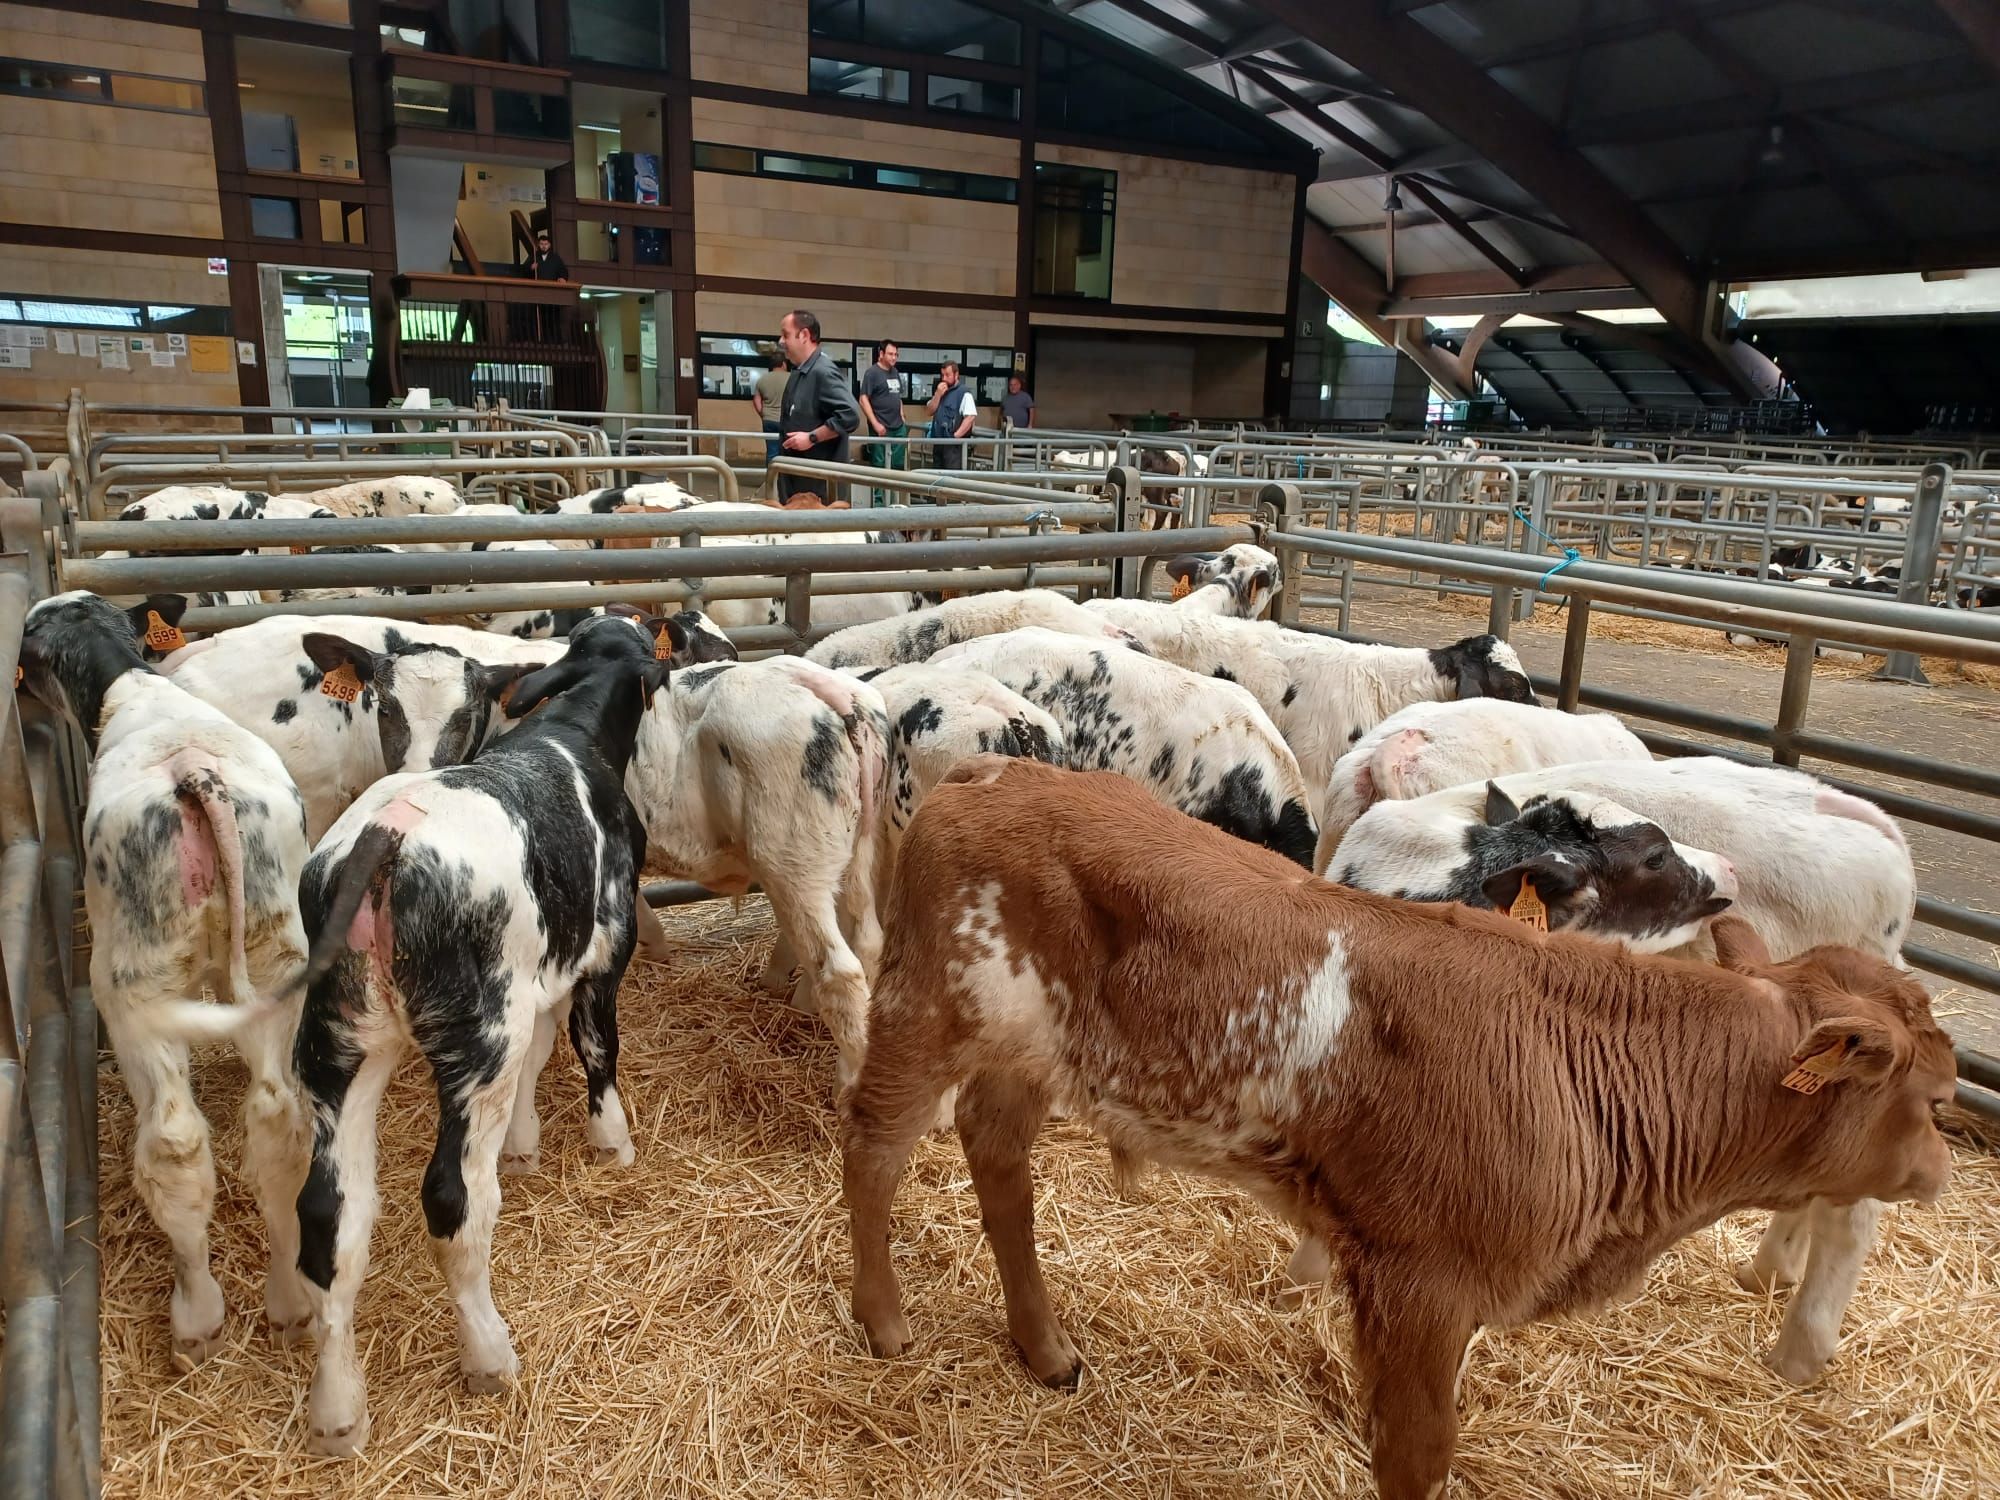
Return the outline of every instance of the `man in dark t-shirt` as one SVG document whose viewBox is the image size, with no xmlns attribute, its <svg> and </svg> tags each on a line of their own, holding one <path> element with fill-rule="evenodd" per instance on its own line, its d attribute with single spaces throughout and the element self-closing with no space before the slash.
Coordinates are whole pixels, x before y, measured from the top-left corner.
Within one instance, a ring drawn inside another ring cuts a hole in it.
<svg viewBox="0 0 2000 1500">
<path fill-rule="evenodd" d="M 884 340 L 874 345 L 874 360 L 861 376 L 861 414 L 866 427 L 877 439 L 906 437 L 908 429 L 903 416 L 902 378 L 897 369 L 899 346 L 892 340 Z M 860 462 L 893 470 L 908 469 L 908 444 L 904 442 L 875 442 L 861 445 Z M 885 503 L 883 489 L 871 490 L 871 503 L 878 506 Z"/>
<path fill-rule="evenodd" d="M 1000 402 L 1003 418 L 1007 424 L 1015 428 L 1031 428 L 1034 424 L 1035 400 L 1025 389 L 1023 377 L 1019 374 L 1009 375 L 1007 393 Z"/>
</svg>

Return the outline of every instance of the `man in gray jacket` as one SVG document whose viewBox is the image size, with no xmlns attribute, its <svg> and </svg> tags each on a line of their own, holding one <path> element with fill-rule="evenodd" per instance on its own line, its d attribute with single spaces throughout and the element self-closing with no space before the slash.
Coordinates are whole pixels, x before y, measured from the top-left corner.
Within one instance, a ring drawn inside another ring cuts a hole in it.
<svg viewBox="0 0 2000 1500">
<path fill-rule="evenodd" d="M 849 458 L 849 436 L 859 428 L 861 418 L 847 375 L 821 352 L 820 324 L 813 312 L 794 309 L 781 320 L 779 341 L 794 370 L 785 390 L 780 421 L 780 445 L 784 453 L 845 463 Z M 782 501 L 804 490 L 832 499 L 826 480 L 782 475 L 778 498 Z"/>
</svg>

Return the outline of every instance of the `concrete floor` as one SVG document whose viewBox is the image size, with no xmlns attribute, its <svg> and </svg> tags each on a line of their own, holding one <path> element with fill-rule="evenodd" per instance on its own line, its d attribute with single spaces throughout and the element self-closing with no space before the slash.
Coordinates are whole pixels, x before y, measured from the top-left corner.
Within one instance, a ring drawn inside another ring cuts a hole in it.
<svg viewBox="0 0 2000 1500">
<path fill-rule="evenodd" d="M 1823 663 L 1815 674 L 1806 726 L 1820 732 L 1985 769 L 2000 769 L 2000 690 L 1962 681 L 1915 687 L 1869 681 L 1852 665 Z M 1777 715 L 1784 654 L 1776 648 L 1728 648 L 1719 633 L 1642 629 L 1677 638 L 1672 645 L 1603 638 L 1595 625 L 1586 659 L 1585 684 L 1770 721 Z M 1903 820 L 1923 895 L 1983 912 L 2000 911 L 2000 848 L 1971 837 Z M 1484 601 L 1442 600 L 1415 592 L 1363 589 L 1350 628 L 1359 634 L 1404 644 L 1439 645 L 1484 629 Z M 1938 997 L 1938 1019 L 1962 1043 L 2000 1056 L 2000 997 L 1923 975 Z M 1544 607 L 1535 623 L 1515 625 L 1510 638 L 1531 673 L 1554 677 L 1560 668 L 1564 617 Z M 1994 812 L 1993 800 L 1809 759 L 1801 768 L 1970 809 Z M 1991 945 L 1919 924 L 1912 939 L 1922 945 L 1994 965 L 2000 959 Z M 1688 739 L 1723 743 L 1676 726 L 1635 724 Z M 1606 618 L 1603 635 L 1616 635 L 1626 623 Z M 1306 618 L 1332 623 L 1331 615 L 1313 611 Z"/>
</svg>

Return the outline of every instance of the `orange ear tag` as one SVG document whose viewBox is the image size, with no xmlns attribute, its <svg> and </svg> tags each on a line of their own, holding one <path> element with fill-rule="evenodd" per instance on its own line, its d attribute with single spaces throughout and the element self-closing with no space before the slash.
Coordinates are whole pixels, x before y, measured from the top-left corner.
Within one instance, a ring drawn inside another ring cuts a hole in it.
<svg viewBox="0 0 2000 1500">
<path fill-rule="evenodd" d="M 1548 908 L 1534 888 L 1532 879 L 1524 878 L 1519 893 L 1509 909 L 1509 916 L 1536 931 L 1548 932 Z"/>
<path fill-rule="evenodd" d="M 654 639 L 654 653 L 655 659 L 663 662 L 670 661 L 673 654 L 673 647 L 668 629 L 663 625 L 656 633 Z"/>
<path fill-rule="evenodd" d="M 362 686 L 351 663 L 343 662 L 339 667 L 323 676 L 319 690 L 324 695 L 345 703 L 353 703 L 360 695 Z"/>
<path fill-rule="evenodd" d="M 311 545 L 292 544 L 289 548 L 290 555 L 310 555 L 312 551 Z"/>
<path fill-rule="evenodd" d="M 179 627 L 165 622 L 157 611 L 147 610 L 147 629 L 144 637 L 146 644 L 158 651 L 164 652 L 179 649 L 187 644 L 186 637 Z"/>
<path fill-rule="evenodd" d="M 1176 579 L 1173 587 L 1171 598 L 1176 601 L 1183 599 L 1192 591 L 1192 585 L 1191 578 L 1187 575 L 1182 575 Z"/>
<path fill-rule="evenodd" d="M 1836 1044 L 1821 1053 L 1806 1058 L 1780 1081 L 1783 1087 L 1808 1095 L 1815 1094 L 1823 1088 L 1827 1080 L 1838 1068 L 1845 1055 L 1845 1044 Z"/>
</svg>

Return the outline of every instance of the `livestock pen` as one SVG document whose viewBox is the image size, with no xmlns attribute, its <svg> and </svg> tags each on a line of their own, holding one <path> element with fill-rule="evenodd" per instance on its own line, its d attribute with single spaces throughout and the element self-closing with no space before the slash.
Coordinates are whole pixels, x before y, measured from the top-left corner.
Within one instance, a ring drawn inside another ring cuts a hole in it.
<svg viewBox="0 0 2000 1500">
<path fill-rule="evenodd" d="M 633 1493 L 1339 1495 L 1368 1492 L 1367 1459 L 1337 1293 L 1283 1301 L 1287 1232 L 1240 1194 L 1202 1179 L 1157 1175 L 1121 1199 L 1102 1146 L 1074 1124 L 1051 1127 L 1037 1151 L 1045 1254 L 1058 1304 L 1088 1361 L 1081 1390 L 1057 1396 L 1029 1383 L 1005 1340 L 996 1280 L 957 1143 L 937 1136 L 920 1146 L 895 1221 L 918 1347 L 899 1361 L 873 1361 L 846 1314 L 848 1259 L 832 1108 L 832 1049 L 819 1025 L 758 993 L 771 927 L 760 900 L 667 911 L 668 958 L 635 960 L 622 996 L 623 1092 L 640 1156 L 626 1172 L 591 1167 L 579 1094 L 560 1063 L 542 1083 L 543 1173 L 508 1182 L 494 1254 L 495 1297 L 514 1325 L 523 1368 L 518 1388 L 496 1399 L 466 1396 L 415 1206 L 435 1101 L 414 1072 L 392 1086 L 382 1130 L 382 1211 L 364 1342 L 378 1409 L 371 1447 L 348 1467 L 303 1457 L 308 1351 L 278 1349 L 236 1312 L 222 1354 L 190 1373 L 172 1370 L 156 1291 L 169 1280 L 168 1251 L 130 1188 L 131 1109 L 107 1059 L 92 1071 L 90 996 L 70 933 L 76 880 L 68 852 L 85 781 L 78 748 L 11 681 L 26 603 L 60 584 L 123 594 L 175 587 L 374 584 L 382 558 L 96 559 L 112 549 L 397 540 L 408 521 L 266 522 L 252 537 L 80 521 L 49 478 L 10 508 L 0 598 L 0 766 L 9 770 L 0 917 L 15 1050 L 0 1061 L 6 1135 L 6 1492 L 92 1494 L 112 1495 Z M 843 478 L 948 503 L 687 524 L 670 516 L 466 518 L 468 537 L 678 536 L 682 547 L 612 552 L 425 554 L 390 561 L 402 583 L 460 585 L 452 610 L 519 603 L 510 589 L 559 583 L 564 604 L 762 596 L 782 618 L 739 635 L 746 649 L 799 649 L 817 635 L 813 601 L 841 591 L 1049 586 L 1127 595 L 1148 587 L 1146 560 L 1260 536 L 1290 565 L 1282 607 L 1304 626 L 1306 557 L 1359 560 L 1480 589 L 1503 633 L 1513 623 L 1505 599 L 1536 591 L 1568 599 L 1567 655 L 1538 686 L 1567 706 L 1598 701 L 1649 721 L 1659 750 L 1679 731 L 1727 736 L 1777 759 L 1889 772 L 1911 787 L 1890 810 L 1983 841 L 1994 835 L 1992 767 L 1935 763 L 1885 727 L 1880 744 L 1812 732 L 1812 644 L 1828 635 L 1938 657 L 2000 662 L 2000 619 L 1866 598 L 1809 601 L 1779 586 L 1578 563 L 1545 577 L 1555 558 L 1325 529 L 1298 491 L 1260 478 L 1199 490 L 1260 521 L 1141 533 L 1129 524 L 1152 477 L 1113 467 L 1103 498 L 1060 492 L 1027 472 L 965 479 L 852 470 Z M 1727 1268 L 1747 1255 L 1760 1221 L 1742 1215 L 1692 1238 L 1655 1266 L 1643 1297 L 1589 1321 L 1480 1336 L 1465 1376 L 1455 1492 L 1482 1495 L 1978 1495 L 1999 1475 L 2000 1215 L 1989 1058 L 1967 1052 L 1953 1187 L 1937 1209 L 1892 1209 L 1832 1369 L 1810 1390 L 1787 1388 L 1760 1365 L 1784 1302 L 1737 1291 Z M 1719 630 L 1750 623 L 1792 643 L 1769 713 L 1600 689 L 1587 665 L 1598 601 L 1636 602 Z M 234 1310 L 255 1306 L 260 1239 L 233 1126 L 219 1126 L 215 1269 Z M 748 533 L 878 529 L 935 532 L 933 541 L 762 549 L 750 560 L 689 543 Z M 1990 1005 L 1991 964 L 1940 949 L 1938 1012 Z M 1918 915 L 1945 934 L 1990 943 L 1980 904 L 1925 888 Z M 231 1119 L 242 1083 L 234 1066 L 200 1061 L 194 1090 L 211 1120 Z M 418 595 L 307 608 L 417 616 L 438 606 Z M 187 613 L 188 629 L 220 628 L 278 606 Z"/>
</svg>

